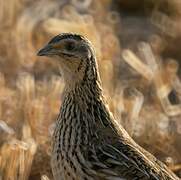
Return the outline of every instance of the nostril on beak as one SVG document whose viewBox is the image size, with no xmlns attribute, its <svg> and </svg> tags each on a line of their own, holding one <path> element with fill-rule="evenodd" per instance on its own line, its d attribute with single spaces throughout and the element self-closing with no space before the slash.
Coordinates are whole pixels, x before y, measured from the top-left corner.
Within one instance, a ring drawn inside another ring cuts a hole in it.
<svg viewBox="0 0 181 180">
<path fill-rule="evenodd" d="M 38 51 L 37 56 L 45 56 L 49 55 L 49 54 L 52 49 L 53 48 L 49 45 L 46 45 L 46 46 Z"/>
</svg>

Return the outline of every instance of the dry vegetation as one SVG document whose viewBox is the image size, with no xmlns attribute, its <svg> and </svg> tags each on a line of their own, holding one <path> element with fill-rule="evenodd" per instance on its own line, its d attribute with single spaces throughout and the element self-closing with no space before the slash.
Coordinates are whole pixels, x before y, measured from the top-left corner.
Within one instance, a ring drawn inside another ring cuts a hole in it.
<svg viewBox="0 0 181 180">
<path fill-rule="evenodd" d="M 106 97 L 112 111 L 120 122 L 137 142 L 167 164 L 177 175 L 181 176 L 181 82 L 180 77 L 181 73 L 180 66 L 181 28 L 180 24 L 181 16 L 181 0 L 133 0 L 63 0 L 43 0 L 39 1 L 27 0 L 0 0 L 0 116 L 0 180 L 34 180 L 38 179 L 47 180 L 52 178 L 49 162 L 51 149 L 50 143 L 55 120 L 61 103 L 61 93 L 64 85 L 55 63 L 47 59 L 37 59 L 36 54 L 37 50 L 51 37 L 62 32 L 76 32 L 84 35 L 90 39 L 94 45 L 97 53 L 101 75 Z"/>
</svg>

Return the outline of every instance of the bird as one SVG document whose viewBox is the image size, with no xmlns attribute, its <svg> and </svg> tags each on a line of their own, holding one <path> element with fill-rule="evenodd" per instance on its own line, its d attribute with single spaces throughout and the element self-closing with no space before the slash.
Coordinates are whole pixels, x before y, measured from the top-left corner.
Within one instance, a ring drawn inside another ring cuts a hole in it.
<svg viewBox="0 0 181 180">
<path fill-rule="evenodd" d="M 65 82 L 65 86 L 62 95 L 62 101 L 59 114 L 57 118 L 52 140 L 52 147 L 51 164 L 53 175 L 55 180 L 178 180 L 179 178 L 167 168 L 165 164 L 160 161 L 150 153 L 137 144 L 128 134 L 124 128 L 118 123 L 110 111 L 103 94 L 96 57 L 95 49 L 91 43 L 85 36 L 74 33 L 61 33 L 52 38 L 43 48 L 38 51 L 37 56 L 46 56 L 55 61 Z"/>
</svg>

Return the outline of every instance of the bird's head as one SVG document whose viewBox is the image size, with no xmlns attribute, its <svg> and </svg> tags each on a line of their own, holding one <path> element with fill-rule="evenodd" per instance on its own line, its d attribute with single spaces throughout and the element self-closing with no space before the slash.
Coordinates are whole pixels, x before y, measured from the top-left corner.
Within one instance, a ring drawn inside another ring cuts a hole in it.
<svg viewBox="0 0 181 180">
<path fill-rule="evenodd" d="M 94 52 L 91 44 L 87 39 L 80 35 L 69 33 L 64 33 L 58 35 L 54 37 L 40 50 L 39 51 L 37 55 L 40 56 L 47 56 L 57 61 L 62 73 L 64 78 L 68 83 L 72 82 L 76 83 L 86 79 L 87 78 L 91 79 L 92 78 L 97 78 L 97 73 L 96 62 Z"/>
</svg>

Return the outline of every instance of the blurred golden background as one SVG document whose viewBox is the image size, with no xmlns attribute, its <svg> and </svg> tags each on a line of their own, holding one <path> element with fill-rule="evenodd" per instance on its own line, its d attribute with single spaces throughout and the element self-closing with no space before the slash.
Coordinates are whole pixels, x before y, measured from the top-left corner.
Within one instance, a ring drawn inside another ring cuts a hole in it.
<svg viewBox="0 0 181 180">
<path fill-rule="evenodd" d="M 61 94 L 64 84 L 55 63 L 47 58 L 37 58 L 36 51 L 53 36 L 63 32 L 74 32 L 86 36 L 94 45 L 97 55 L 105 96 L 112 112 L 117 119 L 138 143 L 168 165 L 177 175 L 181 177 L 181 70 L 180 66 L 181 50 L 181 0 L 175 0 L 86 0 L 41 0 L 37 1 L 31 0 L 0 0 L 0 180 L 52 180 L 52 176 L 49 162 L 51 150 L 51 137 L 61 102 Z"/>
</svg>

